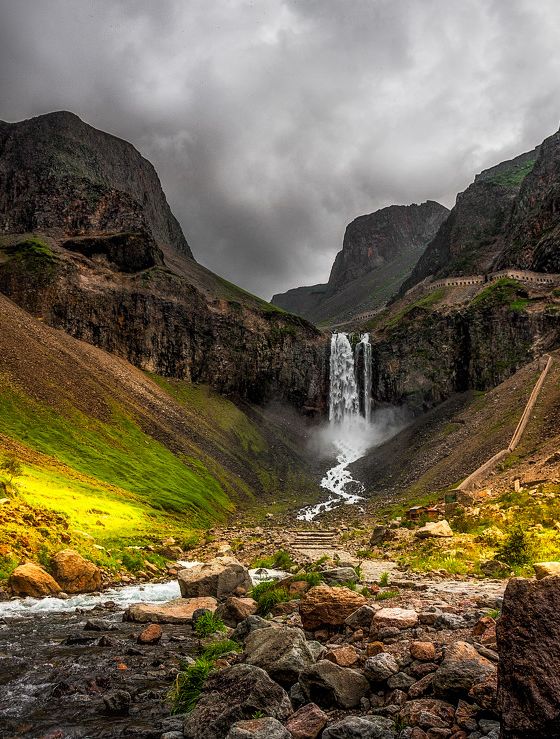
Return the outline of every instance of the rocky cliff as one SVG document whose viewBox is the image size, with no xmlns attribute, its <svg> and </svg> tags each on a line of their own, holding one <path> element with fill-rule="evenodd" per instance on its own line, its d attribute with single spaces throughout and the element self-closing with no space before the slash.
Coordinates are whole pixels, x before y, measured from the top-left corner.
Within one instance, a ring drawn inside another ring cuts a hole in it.
<svg viewBox="0 0 560 739">
<path fill-rule="evenodd" d="M 179 225 L 170 210 L 153 167 L 128 143 L 94 129 L 70 113 L 56 113 L 15 124 L 1 124 L 0 132 L 0 290 L 26 310 L 55 327 L 124 358 L 143 369 L 166 375 L 209 384 L 221 392 L 259 402 L 279 398 L 311 411 L 324 409 L 326 340 L 313 326 L 243 291 L 195 263 Z"/>
<path fill-rule="evenodd" d="M 19 233 L 38 231 L 54 235 L 78 235 L 93 232 L 135 231 L 149 233 L 161 247 L 171 247 L 192 259 L 192 253 L 179 224 L 171 212 L 155 169 L 130 143 L 92 127 L 70 112 L 61 111 L 14 123 L 0 122 L 0 232 Z"/>
<path fill-rule="evenodd" d="M 273 297 L 273 303 L 314 321 L 335 323 L 350 318 L 357 313 L 377 307 L 390 297 L 410 271 L 448 214 L 448 209 L 432 200 L 418 205 L 400 206 L 394 205 L 357 218 L 347 226 L 342 249 L 337 255 L 327 284 L 297 288 Z"/>
<path fill-rule="evenodd" d="M 560 273 L 560 131 L 545 140 L 539 148 L 539 154 L 531 171 L 523 181 L 518 195 L 515 200 L 504 235 L 502 249 L 496 261 L 496 267 L 519 267 L 536 271 Z"/>
<path fill-rule="evenodd" d="M 401 293 L 432 274 L 439 277 L 462 274 L 471 275 L 485 272 L 490 269 L 500 249 L 500 239 L 509 220 L 512 208 L 524 180 L 535 164 L 538 154 L 538 148 L 487 170 L 476 176 L 474 182 L 463 192 L 459 194 L 449 217 L 441 226 L 401 288 Z"/>
</svg>

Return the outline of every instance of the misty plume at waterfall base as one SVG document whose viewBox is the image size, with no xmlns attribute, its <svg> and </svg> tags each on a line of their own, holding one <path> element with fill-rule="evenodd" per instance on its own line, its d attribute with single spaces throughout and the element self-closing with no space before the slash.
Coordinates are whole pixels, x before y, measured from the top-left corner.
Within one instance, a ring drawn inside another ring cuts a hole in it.
<svg viewBox="0 0 560 739">
<path fill-rule="evenodd" d="M 331 494 L 327 501 L 301 509 L 297 519 L 310 521 L 320 514 L 330 510 L 342 503 L 354 504 L 363 499 L 364 487 L 360 481 L 354 479 L 348 467 L 366 454 L 368 450 L 384 443 L 406 426 L 409 419 L 406 409 L 393 406 L 371 409 L 372 360 L 369 333 L 362 334 L 353 348 L 347 333 L 336 333 L 331 336 L 330 358 L 329 422 L 316 430 L 311 444 L 313 452 L 321 459 L 336 459 L 336 464 L 327 471 L 320 485 Z"/>
</svg>

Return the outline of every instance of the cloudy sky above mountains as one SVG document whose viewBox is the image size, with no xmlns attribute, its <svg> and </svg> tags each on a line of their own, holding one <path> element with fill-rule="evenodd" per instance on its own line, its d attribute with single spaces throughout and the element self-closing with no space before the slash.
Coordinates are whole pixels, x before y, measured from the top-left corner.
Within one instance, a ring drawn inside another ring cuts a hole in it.
<svg viewBox="0 0 560 739">
<path fill-rule="evenodd" d="M 326 281 L 335 253 L 340 249 L 345 225 L 356 216 L 393 203 L 406 204 L 435 198 L 449 207 L 478 171 L 531 148 L 558 128 L 560 120 L 560 3 L 551 0 L 285 0 L 0 0 L 0 119 L 12 121 L 59 109 L 71 110 L 91 124 L 130 141 L 156 166 L 173 210 L 180 221 L 198 261 L 249 290 L 267 298 L 290 287 Z"/>
</svg>

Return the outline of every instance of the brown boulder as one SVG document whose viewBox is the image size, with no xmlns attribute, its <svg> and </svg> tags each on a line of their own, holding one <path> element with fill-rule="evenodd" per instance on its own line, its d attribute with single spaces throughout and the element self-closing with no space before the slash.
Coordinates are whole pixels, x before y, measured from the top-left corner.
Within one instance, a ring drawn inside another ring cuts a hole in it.
<svg viewBox="0 0 560 739">
<path fill-rule="evenodd" d="M 163 632 L 159 624 L 152 623 L 147 626 L 138 636 L 137 641 L 140 644 L 157 644 L 161 640 Z"/>
<path fill-rule="evenodd" d="M 436 658 L 436 652 L 435 645 L 431 642 L 413 641 L 410 645 L 410 653 L 413 658 L 420 661 L 431 662 Z"/>
<path fill-rule="evenodd" d="M 443 662 L 434 675 L 433 687 L 435 695 L 453 699 L 467 696 L 472 687 L 496 672 L 496 666 L 486 658 L 480 655 L 473 645 L 463 641 L 458 641 L 447 645 Z"/>
<path fill-rule="evenodd" d="M 39 566 L 32 563 L 26 563 L 17 567 L 12 573 L 9 579 L 9 585 L 13 594 L 23 596 L 38 597 L 55 595 L 61 592 L 61 588 L 52 576 Z"/>
<path fill-rule="evenodd" d="M 345 587 L 332 588 L 326 585 L 319 585 L 310 589 L 300 601 L 299 610 L 304 629 L 313 630 L 325 626 L 341 626 L 349 615 L 367 602 L 365 597 Z"/>
<path fill-rule="evenodd" d="M 204 598 L 194 598 L 189 600 L 180 598 L 164 603 L 147 604 L 143 603 L 138 603 L 128 606 L 122 620 L 143 623 L 191 623 L 193 614 L 197 609 L 207 609 L 215 612 L 217 605 L 217 601 L 213 598 L 208 597 Z"/>
<path fill-rule="evenodd" d="M 295 712 L 288 720 L 286 727 L 294 739 L 316 739 L 320 734 L 327 723 L 328 719 L 327 715 L 315 703 L 308 703 Z"/>
<path fill-rule="evenodd" d="M 52 565 L 53 575 L 60 584 L 63 590 L 68 593 L 84 593 L 99 590 L 102 584 L 102 577 L 101 570 L 93 563 L 85 559 L 79 554 L 73 550 L 67 549 L 56 553 L 52 560 Z"/>
<path fill-rule="evenodd" d="M 256 613 L 258 606 L 255 600 L 251 598 L 240 598 L 235 596 L 231 596 L 223 603 L 219 605 L 216 611 L 216 615 L 220 617 L 226 625 L 235 628 L 237 624 Z"/>
<path fill-rule="evenodd" d="M 328 650 L 324 658 L 342 667 L 353 667 L 359 661 L 359 656 L 355 648 L 350 645 L 344 645 L 342 646 Z"/>
<path fill-rule="evenodd" d="M 497 621 L 497 639 L 500 658 L 498 676 L 498 707 L 502 717 L 502 739 L 535 739 L 539 737 L 560 737 L 560 673 L 556 668 L 560 661 L 560 577 L 548 577 L 537 582 L 518 578 L 510 580 L 505 592 L 501 618 Z"/>
</svg>

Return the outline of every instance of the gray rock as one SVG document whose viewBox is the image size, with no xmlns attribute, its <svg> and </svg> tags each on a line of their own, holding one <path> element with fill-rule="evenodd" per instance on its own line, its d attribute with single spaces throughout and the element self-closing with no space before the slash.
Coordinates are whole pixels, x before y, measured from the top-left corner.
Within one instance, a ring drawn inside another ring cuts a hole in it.
<svg viewBox="0 0 560 739">
<path fill-rule="evenodd" d="M 399 672 L 392 675 L 388 678 L 387 684 L 390 689 L 408 690 L 416 681 L 413 677 L 403 672 Z"/>
<path fill-rule="evenodd" d="M 297 681 L 300 672 L 315 662 L 314 656 L 309 648 L 302 630 L 298 628 L 283 627 L 276 629 L 258 629 L 249 634 L 245 642 L 245 648 L 244 657 L 247 664 L 254 665 L 263 669 L 276 681 L 282 685 L 289 687 Z"/>
<path fill-rule="evenodd" d="M 491 720 L 483 718 L 479 720 L 479 727 L 482 732 L 487 735 L 494 731 L 500 731 L 500 725 L 499 721 Z"/>
<path fill-rule="evenodd" d="M 487 677 L 496 673 L 496 667 L 492 662 L 481 656 L 473 646 L 466 642 L 458 641 L 447 645 L 443 662 L 434 675 L 433 688 L 435 696 L 447 698 L 467 698 L 469 691 L 475 684 L 483 681 Z"/>
<path fill-rule="evenodd" d="M 106 693 L 103 697 L 104 708 L 105 712 L 114 715 L 128 715 L 130 708 L 131 700 L 131 694 L 125 690 L 118 689 Z"/>
<path fill-rule="evenodd" d="M 317 661 L 323 657 L 327 650 L 326 650 L 325 646 L 318 641 L 314 640 L 307 641 L 307 646 L 314 658 L 314 661 Z"/>
<path fill-rule="evenodd" d="M 221 557 L 193 567 L 179 571 L 178 578 L 182 598 L 189 598 L 211 596 L 223 601 L 228 596 L 245 594 L 252 588 L 252 582 L 247 568 L 233 558 L 227 557 Z"/>
<path fill-rule="evenodd" d="M 322 739 L 396 739 L 395 723 L 391 719 L 383 717 L 367 717 L 349 716 L 326 728 L 323 732 Z"/>
<path fill-rule="evenodd" d="M 194 710 L 186 716 L 184 727 L 185 739 L 225 739 L 232 726 L 239 721 L 251 719 L 259 711 L 282 722 L 287 720 L 293 711 L 289 698 L 285 690 L 272 680 L 264 670 L 253 665 L 238 664 L 210 675 L 206 681 L 200 698 Z"/>
<path fill-rule="evenodd" d="M 466 626 L 464 618 L 461 615 L 449 613 L 441 613 L 438 617 L 435 622 L 435 626 L 439 628 L 446 629 L 455 630 L 463 628 Z"/>
<path fill-rule="evenodd" d="M 227 739 L 292 739 L 290 732 L 275 718 L 267 717 L 251 719 L 235 723 L 232 727 L 227 735 Z"/>
<path fill-rule="evenodd" d="M 322 571 L 321 574 L 323 581 L 330 585 L 338 583 L 345 583 L 350 582 L 354 583 L 358 581 L 358 577 L 353 567 L 340 567 Z"/>
<path fill-rule="evenodd" d="M 161 734 L 161 735 L 160 739 L 184 739 L 184 736 L 182 731 L 171 731 Z"/>
<path fill-rule="evenodd" d="M 298 708 L 302 706 L 307 703 L 307 698 L 299 682 L 296 682 L 290 689 L 289 693 L 290 699 L 294 707 Z"/>
<path fill-rule="evenodd" d="M 363 605 L 347 617 L 344 624 L 354 629 L 361 628 L 370 628 L 375 613 L 375 609 L 368 605 Z"/>
<path fill-rule="evenodd" d="M 320 660 L 314 665 L 302 671 L 299 677 L 299 682 L 307 700 L 316 703 L 320 706 L 330 708 L 334 705 L 344 708 L 351 708 L 359 705 L 361 699 L 367 695 L 370 689 L 367 679 L 358 671 L 348 668 L 341 667 L 328 660 Z"/>
<path fill-rule="evenodd" d="M 399 666 L 394 657 L 390 653 L 382 652 L 374 656 L 368 658 L 364 666 L 364 673 L 368 680 L 374 683 L 381 683 L 387 680 L 393 675 L 399 672 Z"/>
<path fill-rule="evenodd" d="M 239 641 L 245 641 L 248 635 L 255 630 L 265 628 L 271 628 L 272 624 L 263 618 L 257 615 L 252 615 L 238 624 L 232 635 L 232 639 Z"/>
</svg>

